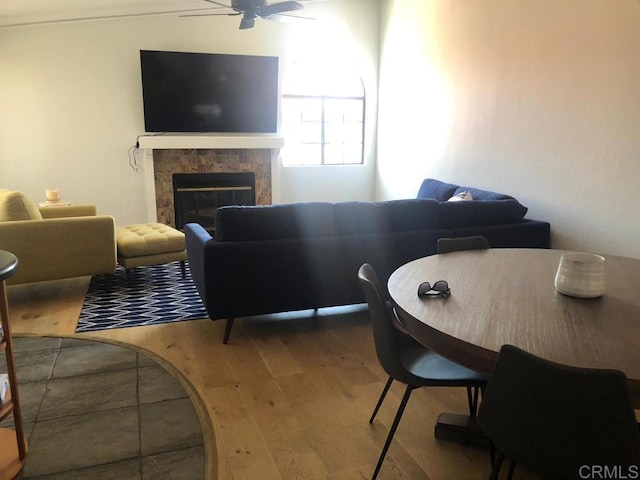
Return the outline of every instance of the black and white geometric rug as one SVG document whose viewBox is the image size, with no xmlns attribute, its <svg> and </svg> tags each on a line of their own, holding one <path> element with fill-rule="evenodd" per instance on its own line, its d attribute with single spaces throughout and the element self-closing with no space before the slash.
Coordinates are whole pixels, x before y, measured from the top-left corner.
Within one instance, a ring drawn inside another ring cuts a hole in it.
<svg viewBox="0 0 640 480">
<path fill-rule="evenodd" d="M 205 308 L 191 279 L 188 263 L 186 279 L 182 277 L 179 261 L 168 264 L 136 268 L 132 270 L 132 281 L 130 286 L 127 282 L 125 272 L 120 266 L 113 276 L 111 289 L 106 288 L 104 276 L 93 276 L 82 309 L 76 330 L 77 333 L 109 329 L 166 323 L 208 318 Z"/>
</svg>

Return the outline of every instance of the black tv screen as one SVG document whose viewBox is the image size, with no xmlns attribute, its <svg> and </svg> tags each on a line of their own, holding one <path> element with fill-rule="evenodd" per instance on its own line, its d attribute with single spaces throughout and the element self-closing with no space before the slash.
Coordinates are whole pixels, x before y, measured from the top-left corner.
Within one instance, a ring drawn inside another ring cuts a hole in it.
<svg viewBox="0 0 640 480">
<path fill-rule="evenodd" d="M 145 132 L 277 133 L 278 57 L 174 52 L 140 50 L 145 128 Z"/>
</svg>

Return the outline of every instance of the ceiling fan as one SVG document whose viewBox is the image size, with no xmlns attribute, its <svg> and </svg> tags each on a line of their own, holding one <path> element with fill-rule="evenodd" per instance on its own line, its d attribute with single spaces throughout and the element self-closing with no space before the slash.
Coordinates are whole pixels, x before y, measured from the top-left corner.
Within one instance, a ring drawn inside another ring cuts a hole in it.
<svg viewBox="0 0 640 480">
<path fill-rule="evenodd" d="M 256 18 L 269 19 L 278 19 L 275 17 L 283 15 L 287 16 L 288 12 L 298 11 L 304 8 L 300 2 L 296 1 L 281 1 L 274 3 L 268 4 L 266 0 L 231 0 L 231 5 L 213 0 L 204 0 L 210 3 L 230 9 L 234 12 L 228 13 L 209 13 L 182 15 L 185 16 L 216 16 L 220 15 L 233 16 L 243 15 L 239 27 L 241 29 L 248 29 L 254 27 Z M 294 16 L 297 18 L 304 18 L 309 19 L 305 17 Z"/>
</svg>

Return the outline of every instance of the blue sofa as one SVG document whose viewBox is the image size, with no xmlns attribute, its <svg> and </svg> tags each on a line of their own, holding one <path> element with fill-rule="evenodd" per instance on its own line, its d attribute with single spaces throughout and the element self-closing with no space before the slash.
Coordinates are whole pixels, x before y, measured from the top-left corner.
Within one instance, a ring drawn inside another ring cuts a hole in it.
<svg viewBox="0 0 640 480">
<path fill-rule="evenodd" d="M 523 219 L 528 209 L 512 198 L 492 198 L 489 191 L 485 200 L 477 189 L 479 201 L 447 202 L 449 191 L 444 183 L 426 179 L 416 199 L 396 200 L 376 202 L 317 202 L 284 204 L 264 206 L 224 206 L 215 211 L 215 239 L 201 225 L 192 223 L 185 226 L 187 254 L 193 280 L 212 320 L 227 319 L 223 343 L 227 343 L 235 318 L 281 312 L 361 303 L 365 301 L 357 276 L 358 268 L 365 262 L 370 263 L 384 282 L 403 263 L 435 253 L 438 238 L 484 234 L 493 247 L 516 247 L 549 248 L 550 228 L 549 223 Z"/>
<path fill-rule="evenodd" d="M 506 248 L 510 247 L 531 248 L 550 248 L 550 223 L 525 218 L 528 209 L 519 203 L 514 197 L 504 194 L 446 183 L 433 179 L 426 179 L 422 183 L 417 195 L 418 199 L 432 199 L 438 201 L 441 205 L 439 227 L 450 230 L 450 237 L 458 237 L 478 235 L 486 236 L 492 248 Z M 468 191 L 474 200 L 454 202 L 449 201 L 452 197 Z"/>
</svg>

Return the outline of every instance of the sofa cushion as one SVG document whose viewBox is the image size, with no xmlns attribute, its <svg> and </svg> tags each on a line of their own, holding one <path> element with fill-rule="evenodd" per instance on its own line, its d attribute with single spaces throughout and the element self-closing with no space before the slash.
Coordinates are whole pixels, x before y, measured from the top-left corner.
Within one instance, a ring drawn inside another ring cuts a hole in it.
<svg viewBox="0 0 640 480">
<path fill-rule="evenodd" d="M 418 193 L 417 198 L 430 198 L 439 201 L 446 201 L 454 195 L 459 187 L 458 185 L 449 184 L 435 179 L 425 179 L 421 185 Z"/>
<path fill-rule="evenodd" d="M 343 202 L 335 204 L 336 225 L 341 235 L 361 235 L 407 231 L 432 229 L 437 227 L 439 218 L 439 203 L 432 199 L 404 199 L 375 202 Z"/>
<path fill-rule="evenodd" d="M 264 206 L 226 206 L 216 209 L 214 222 L 216 230 L 215 235 L 216 240 L 224 242 L 237 241 L 256 241 L 334 235 L 336 231 L 333 204 L 322 202 L 309 202 L 305 203 L 268 205 Z"/>
<path fill-rule="evenodd" d="M 432 199 L 408 199 L 406 200 L 392 200 L 384 202 L 385 212 L 387 219 L 387 224 L 392 232 L 412 231 L 434 229 L 438 227 L 440 212 L 439 203 Z"/>
<path fill-rule="evenodd" d="M 470 193 L 474 200 L 501 200 L 514 199 L 513 197 L 505 194 L 488 191 L 470 187 L 459 187 L 455 190 L 454 195 L 457 195 L 466 192 Z"/>
<path fill-rule="evenodd" d="M 332 236 L 337 234 L 337 229 L 335 219 L 334 204 L 327 202 L 304 202 L 293 204 L 294 221 L 297 227 L 297 237 L 311 237 Z"/>
<path fill-rule="evenodd" d="M 390 226 L 386 212 L 384 202 L 351 201 L 353 202 L 341 202 L 335 204 L 335 216 L 337 229 L 341 235 L 353 235 L 386 232 L 390 231 Z"/>
<path fill-rule="evenodd" d="M 5 190 L 0 190 L 0 221 L 34 220 L 42 220 L 41 213 L 37 207 L 27 196 L 20 192 Z"/>
<path fill-rule="evenodd" d="M 443 202 L 439 204 L 440 208 L 440 217 L 439 228 L 445 228 L 472 227 L 477 226 L 490 225 L 509 224 L 518 222 L 522 220 L 528 209 L 513 198 L 505 200 L 491 200 L 477 201 L 477 200 L 458 202 Z"/>
</svg>

